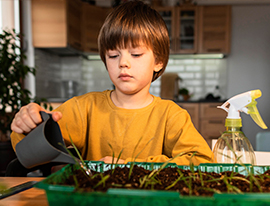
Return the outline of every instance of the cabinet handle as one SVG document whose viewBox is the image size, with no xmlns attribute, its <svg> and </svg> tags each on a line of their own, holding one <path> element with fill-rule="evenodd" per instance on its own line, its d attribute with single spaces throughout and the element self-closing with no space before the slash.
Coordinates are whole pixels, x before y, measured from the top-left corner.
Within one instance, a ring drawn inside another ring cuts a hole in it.
<svg viewBox="0 0 270 206">
<path fill-rule="evenodd" d="M 222 124 L 224 122 L 221 120 L 209 120 L 209 123 L 212 124 Z"/>
<path fill-rule="evenodd" d="M 222 49 L 216 48 L 212 48 L 214 49 L 207 49 L 207 52 L 222 52 Z"/>
</svg>

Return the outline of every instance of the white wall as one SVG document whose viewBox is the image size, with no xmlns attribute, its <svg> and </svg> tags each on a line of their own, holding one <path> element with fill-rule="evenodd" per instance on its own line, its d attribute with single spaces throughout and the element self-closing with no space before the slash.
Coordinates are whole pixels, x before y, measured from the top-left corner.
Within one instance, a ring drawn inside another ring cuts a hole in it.
<svg viewBox="0 0 270 206">
<path fill-rule="evenodd" d="M 263 96 L 256 101 L 258 102 L 257 106 L 262 117 L 268 127 L 270 127 L 270 48 L 270 5 L 258 5 L 240 6 L 237 5 L 232 7 L 232 32 L 231 53 L 227 59 L 228 69 L 228 82 L 227 86 L 228 90 L 227 96 L 230 97 L 249 90 L 257 89 L 261 89 Z M 243 131 L 249 139 L 255 148 L 255 137 L 257 132 L 264 131 L 254 123 L 250 116 L 242 113 L 243 125 Z"/>
</svg>

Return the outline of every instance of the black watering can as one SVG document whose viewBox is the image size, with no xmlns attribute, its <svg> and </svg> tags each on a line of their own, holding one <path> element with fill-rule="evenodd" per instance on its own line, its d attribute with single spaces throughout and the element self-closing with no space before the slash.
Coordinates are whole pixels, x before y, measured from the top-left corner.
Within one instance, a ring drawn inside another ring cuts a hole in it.
<svg viewBox="0 0 270 206">
<path fill-rule="evenodd" d="M 44 112 L 40 112 L 43 122 L 40 124 L 33 130 L 23 139 L 16 145 L 16 151 L 17 157 L 20 162 L 24 167 L 29 168 L 51 162 L 55 162 L 71 164 L 75 164 L 76 160 L 68 153 L 64 143 L 63 139 L 58 123 L 53 120 L 51 114 Z"/>
</svg>

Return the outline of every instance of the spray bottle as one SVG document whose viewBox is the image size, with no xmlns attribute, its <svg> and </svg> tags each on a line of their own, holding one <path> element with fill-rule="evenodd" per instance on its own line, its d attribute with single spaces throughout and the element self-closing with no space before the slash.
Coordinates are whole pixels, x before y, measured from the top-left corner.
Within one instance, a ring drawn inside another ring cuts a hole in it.
<svg viewBox="0 0 270 206">
<path fill-rule="evenodd" d="M 218 163 L 228 163 L 251 164 L 256 165 L 256 160 L 253 148 L 250 142 L 241 130 L 242 125 L 242 121 L 240 115 L 240 111 L 250 115 L 255 122 L 263 129 L 267 129 L 267 127 L 263 121 L 260 115 L 256 106 L 257 102 L 254 100 L 261 96 L 261 90 L 253 90 L 235 96 L 231 98 L 222 105 L 217 107 L 225 110 L 228 114 L 225 123 L 226 130 L 221 136 L 218 140 L 215 146 L 213 151 L 215 159 Z"/>
</svg>

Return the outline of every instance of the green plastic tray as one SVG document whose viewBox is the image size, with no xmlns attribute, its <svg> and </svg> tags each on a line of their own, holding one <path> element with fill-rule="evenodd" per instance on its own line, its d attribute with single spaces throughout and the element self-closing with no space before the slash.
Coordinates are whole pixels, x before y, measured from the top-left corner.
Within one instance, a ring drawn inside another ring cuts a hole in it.
<svg viewBox="0 0 270 206">
<path fill-rule="evenodd" d="M 35 185 L 36 188 L 45 189 L 48 201 L 50 206 L 57 206 L 61 205 L 70 206 L 76 205 L 81 206 L 91 205 L 106 206 L 118 206 L 122 205 L 133 206 L 147 206 L 151 205 L 160 206 L 225 206 L 257 206 L 270 205 L 270 193 L 257 193 L 235 194 L 216 194 L 212 197 L 181 196 L 178 192 L 164 191 L 156 191 L 129 189 L 109 189 L 106 193 L 100 192 L 94 192 L 90 193 L 82 192 L 76 192 L 74 187 L 70 186 L 56 185 L 62 183 L 72 172 L 72 165 L 68 165 Z M 269 166 L 257 166 L 245 165 L 245 166 L 230 164 L 202 164 L 193 168 L 194 170 L 198 170 L 212 172 L 234 171 L 246 175 L 248 170 L 254 174 L 261 174 L 270 168 Z M 111 164 L 104 164 L 103 162 L 87 161 L 87 163 L 92 170 L 103 172 L 111 168 Z M 164 163 L 136 163 L 139 165 L 149 170 L 158 168 Z M 177 167 L 188 170 L 190 166 L 179 166 L 175 164 L 169 164 L 170 167 Z M 121 167 L 126 165 L 118 165 Z"/>
</svg>

